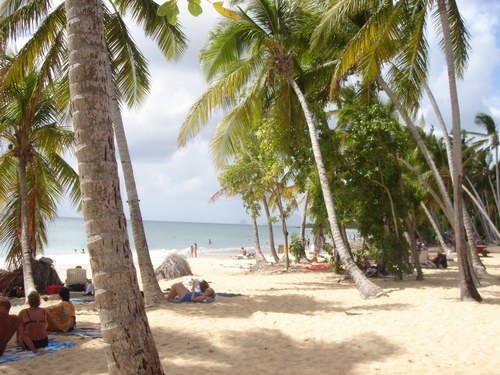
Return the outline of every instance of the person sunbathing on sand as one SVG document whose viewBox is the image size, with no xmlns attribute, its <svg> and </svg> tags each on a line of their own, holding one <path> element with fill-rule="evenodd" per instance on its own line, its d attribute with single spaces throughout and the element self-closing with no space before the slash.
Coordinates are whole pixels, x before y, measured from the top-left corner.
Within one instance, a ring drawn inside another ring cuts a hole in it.
<svg viewBox="0 0 500 375">
<path fill-rule="evenodd" d="M 210 297 L 213 298 L 215 297 L 215 293 L 213 289 L 209 286 L 208 281 L 202 280 L 199 285 L 201 292 L 196 292 L 196 287 L 198 284 L 193 278 L 191 291 L 181 282 L 173 284 L 167 296 L 167 301 L 172 301 L 175 297 L 179 297 L 181 301 L 186 302 L 190 301 L 193 302 L 204 302 L 205 299 Z"/>
</svg>

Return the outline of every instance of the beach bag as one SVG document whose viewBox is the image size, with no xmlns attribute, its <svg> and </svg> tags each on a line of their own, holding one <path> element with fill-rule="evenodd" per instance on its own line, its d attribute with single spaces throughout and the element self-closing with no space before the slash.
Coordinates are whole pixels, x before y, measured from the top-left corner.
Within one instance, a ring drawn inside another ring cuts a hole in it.
<svg viewBox="0 0 500 375">
<path fill-rule="evenodd" d="M 51 294 L 57 294 L 62 287 L 62 285 L 58 284 L 53 284 L 51 285 L 50 285 L 46 288 L 45 293 L 46 294 L 50 295 Z"/>
</svg>

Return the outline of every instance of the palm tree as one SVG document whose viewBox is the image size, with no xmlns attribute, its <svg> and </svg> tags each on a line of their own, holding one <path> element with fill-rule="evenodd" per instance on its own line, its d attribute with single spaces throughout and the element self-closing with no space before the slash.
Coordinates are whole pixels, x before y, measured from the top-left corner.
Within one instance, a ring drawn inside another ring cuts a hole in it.
<svg viewBox="0 0 500 375">
<path fill-rule="evenodd" d="M 121 14 L 129 11 L 142 27 L 147 35 L 153 38 L 167 58 L 174 58 L 185 49 L 185 37 L 177 26 L 170 25 L 164 17 L 158 17 L 156 13 L 158 6 L 154 1 L 116 1 L 107 3 L 113 9 L 104 8 L 104 15 L 106 30 L 105 34 L 111 59 L 108 65 L 108 77 L 110 89 L 111 113 L 127 194 L 131 225 L 144 291 L 144 296 L 147 306 L 155 305 L 163 300 L 163 295 L 155 277 L 145 234 L 134 175 L 121 115 L 120 106 L 124 101 L 130 106 L 139 104 L 149 90 L 149 76 L 146 60 L 131 37 Z M 16 8 L 5 2 L 3 9 L 6 35 L 14 38 L 25 29 L 26 19 L 32 19 L 39 23 L 37 30 L 19 53 L 9 74 L 20 75 L 27 68 L 34 64 L 33 56 L 43 55 L 44 71 L 50 80 L 55 73 L 67 74 L 67 48 L 65 34 L 66 13 L 63 3 L 53 9 L 46 8 L 46 17 L 39 22 L 39 9 L 28 3 Z"/>
<path fill-rule="evenodd" d="M 109 372 L 115 374 L 133 373 L 138 374 L 163 374 L 160 361 L 146 315 L 144 303 L 140 293 L 127 235 L 119 184 L 118 172 L 114 146 L 112 122 L 109 115 L 110 105 L 107 76 L 108 55 L 104 41 L 103 13 L 101 0 L 66 0 L 65 5 L 67 17 L 67 29 L 69 60 L 69 75 L 72 111 L 76 135 L 76 152 L 81 180 L 82 206 L 88 241 L 88 247 L 96 289 L 96 305 L 99 312 L 104 341 L 108 346 L 106 352 Z"/>
<path fill-rule="evenodd" d="M 484 113 L 478 113 L 475 118 L 475 123 L 480 126 L 484 128 L 489 139 L 489 147 L 495 150 L 495 166 L 496 188 L 496 202 L 500 202 L 500 183 L 499 176 L 498 153 L 498 147 L 500 144 L 499 138 L 495 122 L 493 118 L 489 115 Z M 477 146 L 484 144 L 484 142 L 479 142 L 474 145 Z M 481 134 L 471 132 L 471 134 L 479 135 Z"/>
<path fill-rule="evenodd" d="M 74 203 L 78 198 L 78 177 L 71 167 L 62 159 L 62 155 L 73 143 L 73 132 L 60 124 L 53 85 L 44 87 L 37 71 L 32 71 L 20 82 L 11 82 L 5 85 L 3 91 L 0 121 L 0 139 L 4 139 L 8 144 L 8 148 L 4 154 L 0 156 L 0 200 L 7 202 L 0 221 L 0 239 L 8 244 L 7 260 L 16 265 L 22 258 L 25 296 L 36 289 L 31 266 L 37 250 L 42 251 L 46 239 L 46 223 L 55 218 L 57 202 L 61 200 L 65 189 L 70 190 Z"/>
<path fill-rule="evenodd" d="M 179 144 L 184 145 L 189 137 L 195 135 L 206 122 L 212 110 L 224 106 L 232 109 L 219 125 L 218 133 L 220 138 L 225 140 L 227 147 L 234 143 L 249 123 L 248 119 L 260 117 L 265 103 L 274 102 L 275 107 L 288 108 L 281 114 L 281 120 L 298 121 L 290 116 L 293 112 L 289 103 L 297 100 L 302 112 L 300 120 L 307 123 L 312 148 L 328 213 L 329 221 L 335 244 L 345 267 L 355 282 L 362 298 L 374 298 L 382 294 L 382 290 L 365 277 L 353 260 L 344 243 L 339 228 L 326 171 L 321 153 L 315 120 L 302 89 L 296 81 L 301 72 L 300 58 L 308 45 L 307 31 L 313 23 L 311 15 L 299 6 L 301 2 L 280 0 L 249 0 L 246 11 L 239 7 L 240 19 L 222 21 L 211 34 L 208 45 L 201 54 L 201 62 L 207 76 L 213 83 L 205 93 L 192 107 L 180 131 Z M 237 95 L 244 91 L 244 95 Z"/>
</svg>

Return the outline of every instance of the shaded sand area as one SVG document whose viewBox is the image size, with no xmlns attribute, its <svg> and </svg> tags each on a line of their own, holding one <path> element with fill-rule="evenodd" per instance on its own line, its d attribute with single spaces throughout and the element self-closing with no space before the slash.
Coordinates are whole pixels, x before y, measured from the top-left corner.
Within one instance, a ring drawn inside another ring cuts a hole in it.
<svg viewBox="0 0 500 375">
<path fill-rule="evenodd" d="M 388 295 L 375 300 L 362 300 L 352 282 L 330 272 L 308 271 L 282 272 L 282 267 L 256 274 L 251 273 L 246 267 L 251 261 L 214 257 L 188 259 L 195 274 L 210 281 L 216 292 L 239 293 L 244 295 L 230 298 L 218 296 L 215 302 L 206 304 L 170 303 L 148 311 L 148 317 L 165 372 L 170 375 L 223 374 L 231 375 L 258 374 L 481 374 L 500 374 L 500 357 L 497 353 L 500 330 L 500 249 L 490 248 L 494 253 L 483 259 L 491 276 L 483 280 L 480 292 L 484 300 L 481 304 L 459 301 L 457 262 L 451 262 L 447 270 L 425 270 L 425 281 L 373 279 Z M 76 341 L 75 347 L 50 354 L 0 365 L 0 374 L 106 374 L 107 370 L 102 339 L 63 337 L 61 341 Z M 99 319 L 92 303 L 76 303 L 79 327 L 97 327 Z M 163 290 L 178 279 L 161 283 Z M 12 311 L 17 312 L 23 307 L 18 305 Z M 50 299 L 42 307 L 55 302 Z"/>
</svg>

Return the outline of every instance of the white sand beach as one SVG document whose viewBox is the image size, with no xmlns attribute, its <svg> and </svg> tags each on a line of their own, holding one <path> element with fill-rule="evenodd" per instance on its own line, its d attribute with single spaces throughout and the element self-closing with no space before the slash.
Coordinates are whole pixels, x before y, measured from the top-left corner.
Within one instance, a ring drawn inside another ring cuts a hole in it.
<svg viewBox="0 0 500 375">
<path fill-rule="evenodd" d="M 482 303 L 461 302 L 459 298 L 457 263 L 451 261 L 447 270 L 425 270 L 425 280 L 421 282 L 411 280 L 373 279 L 388 295 L 374 300 L 362 300 L 352 282 L 330 272 L 298 270 L 284 274 L 282 267 L 259 273 L 251 273 L 247 267 L 251 261 L 209 256 L 188 260 L 195 275 L 207 279 L 217 292 L 239 293 L 243 295 L 230 298 L 218 296 L 214 302 L 206 304 L 170 303 L 148 310 L 148 316 L 165 373 L 170 375 L 223 374 L 231 375 L 260 374 L 461 374 L 490 375 L 500 373 L 500 358 L 496 353 L 500 330 L 500 247 L 489 247 L 494 253 L 482 259 L 491 276 L 482 280 Z M 50 354 L 0 365 L 0 374 L 107 374 L 103 340 L 57 336 L 61 341 L 76 341 L 75 347 Z M 79 327 L 98 327 L 99 319 L 93 304 L 76 302 Z M 13 299 L 12 312 L 16 313 L 24 307 L 21 299 Z M 62 280 L 68 264 L 56 264 Z M 161 282 L 162 289 L 185 278 Z M 42 300 L 42 308 L 56 301 L 55 297 L 46 302 Z M 90 270 L 88 264 L 79 264 Z"/>
</svg>

